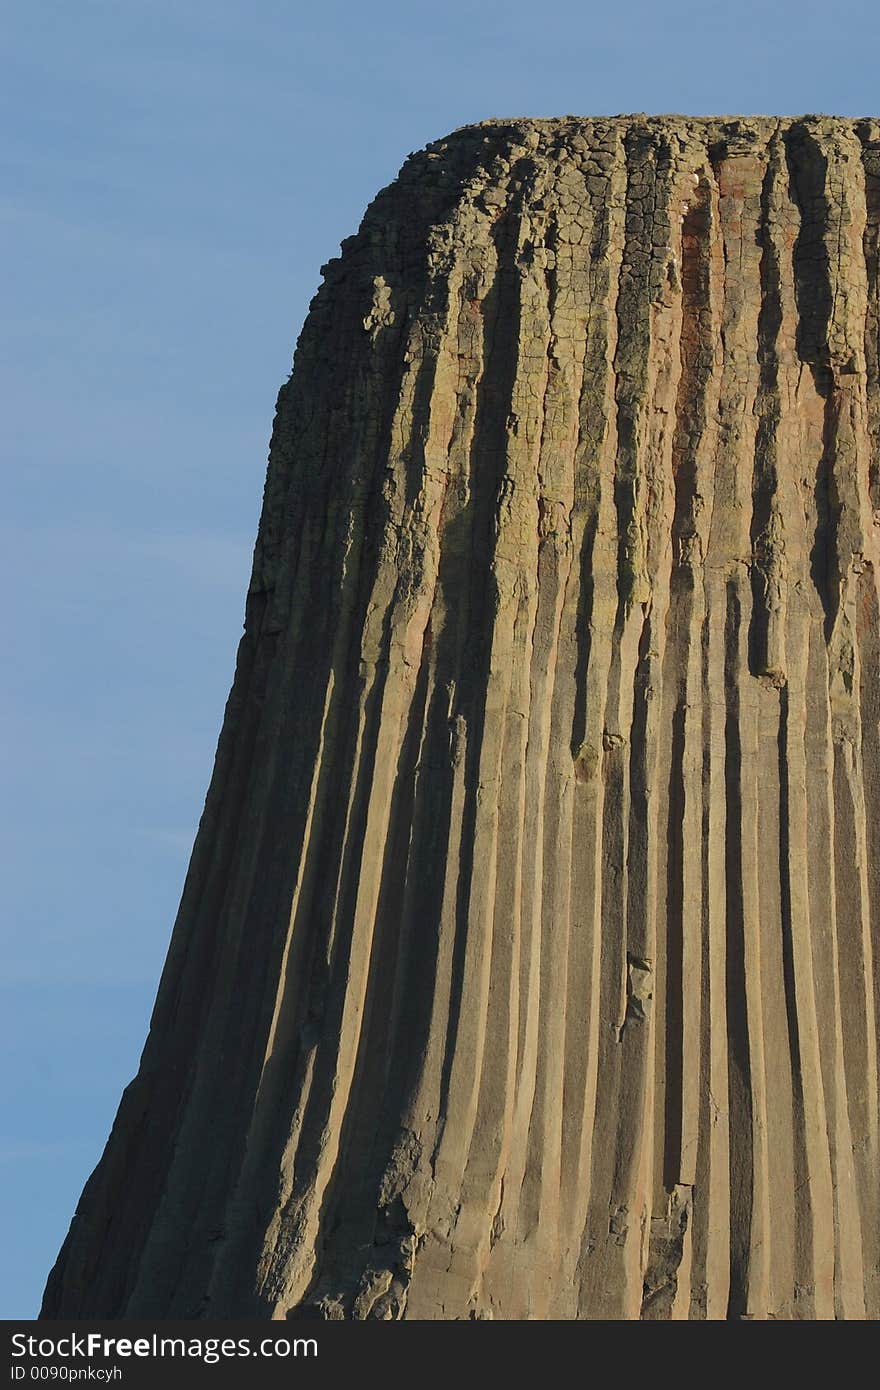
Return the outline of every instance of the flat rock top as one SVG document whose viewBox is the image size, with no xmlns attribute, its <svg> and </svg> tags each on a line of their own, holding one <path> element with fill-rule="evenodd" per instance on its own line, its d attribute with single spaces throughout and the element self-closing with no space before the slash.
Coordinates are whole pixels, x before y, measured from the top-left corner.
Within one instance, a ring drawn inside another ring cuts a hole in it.
<svg viewBox="0 0 880 1390">
<path fill-rule="evenodd" d="M 410 160 L 449 154 L 458 149 L 471 151 L 480 144 L 497 149 L 522 147 L 527 150 L 558 153 L 564 150 L 585 153 L 603 145 L 642 135 L 648 138 L 681 146 L 695 145 L 730 153 L 753 147 L 766 146 L 773 137 L 801 131 L 819 138 L 858 137 L 863 144 L 873 145 L 880 140 L 880 119 L 873 117 L 850 118 L 819 114 L 796 116 L 714 116 L 652 115 L 636 113 L 608 117 L 567 115 L 554 118 L 494 118 L 458 128 L 450 134 L 428 144 L 425 149 L 410 156 Z"/>
<path fill-rule="evenodd" d="M 880 129 L 876 117 L 844 117 L 819 113 L 785 116 L 759 115 L 722 115 L 690 116 L 671 113 L 667 114 L 630 113 L 611 116 L 589 116 L 567 115 L 550 118 L 515 117 L 507 118 L 495 117 L 457 128 L 453 133 L 454 137 L 491 131 L 532 132 L 540 139 L 556 139 L 560 136 L 595 135 L 604 131 L 645 129 L 650 131 L 703 140 L 731 135 L 751 136 L 755 140 L 768 139 L 773 133 L 804 125 L 819 130 L 851 130 L 862 125 Z M 446 141 L 441 140 L 429 145 L 429 149 Z"/>
<path fill-rule="evenodd" d="M 880 157 L 880 118 L 867 116 L 855 118 L 818 114 L 795 116 L 695 116 L 635 113 L 612 116 L 581 116 L 492 118 L 457 129 L 410 154 L 391 186 L 451 187 L 476 178 L 485 183 L 503 177 L 506 164 L 529 157 L 555 164 L 604 162 L 623 158 L 625 150 L 641 143 L 668 150 L 675 164 L 707 158 L 713 162 L 764 152 L 775 141 L 796 143 L 806 140 L 820 147 L 847 145 L 861 147 L 873 161 Z M 366 216 L 383 205 L 383 189 Z"/>
</svg>

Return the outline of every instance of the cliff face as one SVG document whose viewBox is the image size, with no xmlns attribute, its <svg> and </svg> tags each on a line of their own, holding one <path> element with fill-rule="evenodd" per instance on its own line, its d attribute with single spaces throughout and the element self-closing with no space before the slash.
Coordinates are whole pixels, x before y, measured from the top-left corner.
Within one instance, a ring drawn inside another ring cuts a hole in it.
<svg viewBox="0 0 880 1390">
<path fill-rule="evenodd" d="M 858 1318 L 878 1315 L 877 931 L 880 924 L 880 387 L 878 383 L 880 123 L 824 119 L 628 119 L 492 122 L 461 131 L 412 157 L 326 271 L 279 399 L 245 626 L 214 773 L 142 1062 L 48 1283 L 43 1315 L 481 1318 Z"/>
</svg>

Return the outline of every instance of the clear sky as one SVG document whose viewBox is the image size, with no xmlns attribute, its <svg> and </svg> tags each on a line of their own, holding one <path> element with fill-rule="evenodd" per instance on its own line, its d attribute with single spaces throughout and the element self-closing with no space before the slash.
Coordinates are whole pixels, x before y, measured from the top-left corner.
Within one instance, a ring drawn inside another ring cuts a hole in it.
<svg viewBox="0 0 880 1390">
<path fill-rule="evenodd" d="M 320 0 L 6 0 L 0 32 L 2 295 L 0 410 L 4 462 L 0 557 L 7 618 L 0 726 L 3 746 L 0 1139 L 0 1317 L 32 1316 L 85 1178 L 99 1157 L 123 1087 L 135 1071 L 205 791 L 238 641 L 273 410 L 320 269 L 410 151 L 462 124 L 492 116 L 650 112 L 880 115 L 880 11 L 875 0 L 742 0 L 726 8 L 706 0 L 527 3 L 522 0 Z"/>
</svg>

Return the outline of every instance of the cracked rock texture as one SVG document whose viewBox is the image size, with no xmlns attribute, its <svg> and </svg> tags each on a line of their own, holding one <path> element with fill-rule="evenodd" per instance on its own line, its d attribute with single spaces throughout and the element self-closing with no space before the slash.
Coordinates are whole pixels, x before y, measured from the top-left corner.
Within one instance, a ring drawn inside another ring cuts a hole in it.
<svg viewBox="0 0 880 1390">
<path fill-rule="evenodd" d="M 48 1283 L 43 1316 L 232 1316 L 414 1319 L 865 1318 L 878 1309 L 878 927 L 880 923 L 880 389 L 878 383 L 880 124 L 874 120 L 634 118 L 488 121 L 414 154 L 325 271 L 279 399 L 242 641 L 213 776 L 142 1061 Z"/>
</svg>

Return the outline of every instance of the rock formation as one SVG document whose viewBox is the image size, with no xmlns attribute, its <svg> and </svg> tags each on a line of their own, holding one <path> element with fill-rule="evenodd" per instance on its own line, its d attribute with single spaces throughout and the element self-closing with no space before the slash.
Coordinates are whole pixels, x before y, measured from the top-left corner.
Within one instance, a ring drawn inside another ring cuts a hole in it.
<svg viewBox="0 0 880 1390">
<path fill-rule="evenodd" d="M 879 1315 L 877 933 L 880 925 L 880 386 L 878 382 L 880 122 L 821 119 L 635 118 L 494 121 L 462 130 L 410 158 L 327 268 L 279 398 L 243 637 L 211 782 L 144 1054 L 47 1286 L 43 1316 L 235 1316 L 415 1319 L 861 1318 Z"/>
</svg>

